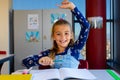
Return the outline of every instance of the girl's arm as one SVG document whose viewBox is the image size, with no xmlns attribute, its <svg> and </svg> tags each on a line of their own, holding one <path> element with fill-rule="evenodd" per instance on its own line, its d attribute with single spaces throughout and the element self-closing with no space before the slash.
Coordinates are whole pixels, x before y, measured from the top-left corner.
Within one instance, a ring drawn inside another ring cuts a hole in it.
<svg viewBox="0 0 120 80">
<path fill-rule="evenodd" d="M 23 67 L 24 66 L 28 68 L 35 66 L 40 66 L 42 64 L 39 63 L 39 59 L 43 57 L 48 56 L 48 54 L 49 50 L 42 52 L 38 55 L 31 55 L 22 60 Z"/>
<path fill-rule="evenodd" d="M 31 55 L 22 60 L 23 67 L 24 66 L 28 68 L 35 66 L 40 65 L 38 61 L 41 57 L 38 55 Z"/>
<path fill-rule="evenodd" d="M 81 50 L 84 46 L 88 37 L 89 32 L 90 28 L 90 24 L 88 22 L 84 17 L 80 11 L 79 11 L 77 7 L 75 7 L 73 11 L 72 9 L 72 13 L 74 14 L 81 25 L 81 30 L 78 38 L 74 45 L 75 50 L 76 49 L 80 49 Z"/>
<path fill-rule="evenodd" d="M 78 9 L 73 3 L 68 0 L 63 0 L 63 2 L 61 3 L 62 4 L 57 6 L 63 9 L 70 9 L 72 12 L 76 17 L 81 25 L 81 29 L 80 34 L 78 39 L 75 43 L 73 47 L 75 49 L 80 49 L 81 50 L 86 42 L 86 40 L 87 40 L 90 28 L 90 24 L 88 22 L 81 13 Z"/>
</svg>

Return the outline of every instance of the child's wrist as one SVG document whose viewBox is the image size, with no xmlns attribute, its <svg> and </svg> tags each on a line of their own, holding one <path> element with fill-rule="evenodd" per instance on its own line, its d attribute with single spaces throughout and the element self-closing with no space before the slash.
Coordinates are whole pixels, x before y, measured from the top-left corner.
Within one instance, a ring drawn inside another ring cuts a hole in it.
<svg viewBox="0 0 120 80">
<path fill-rule="evenodd" d="M 69 9 L 74 10 L 75 6 L 76 7 L 73 3 L 72 5 L 73 6 Z"/>
<path fill-rule="evenodd" d="M 75 7 L 72 7 L 71 10 L 74 10 Z"/>
</svg>

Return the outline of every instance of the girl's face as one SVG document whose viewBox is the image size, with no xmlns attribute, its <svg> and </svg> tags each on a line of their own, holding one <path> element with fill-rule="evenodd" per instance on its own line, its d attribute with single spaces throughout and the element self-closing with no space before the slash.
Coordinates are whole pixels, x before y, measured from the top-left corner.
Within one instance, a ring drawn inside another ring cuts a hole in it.
<svg viewBox="0 0 120 80">
<path fill-rule="evenodd" d="M 56 25 L 54 29 L 53 38 L 53 40 L 55 40 L 57 44 L 59 49 L 62 48 L 66 48 L 67 47 L 69 43 L 71 38 L 72 38 L 72 34 L 70 28 L 70 26 L 66 24 L 62 24 L 64 25 Z"/>
</svg>

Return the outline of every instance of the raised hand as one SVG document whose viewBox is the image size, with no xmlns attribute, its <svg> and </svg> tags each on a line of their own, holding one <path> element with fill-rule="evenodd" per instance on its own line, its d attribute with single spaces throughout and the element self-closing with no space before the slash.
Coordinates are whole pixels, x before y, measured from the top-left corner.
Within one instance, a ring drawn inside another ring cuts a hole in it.
<svg viewBox="0 0 120 80">
<path fill-rule="evenodd" d="M 60 8 L 73 10 L 75 7 L 75 5 L 71 2 L 68 0 L 63 0 L 61 3 L 61 5 L 56 5 Z"/>
</svg>

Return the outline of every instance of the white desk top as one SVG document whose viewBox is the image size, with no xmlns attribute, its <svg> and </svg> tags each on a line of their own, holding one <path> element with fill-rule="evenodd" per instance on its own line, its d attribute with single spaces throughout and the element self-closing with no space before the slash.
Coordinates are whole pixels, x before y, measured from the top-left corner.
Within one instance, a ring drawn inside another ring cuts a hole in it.
<svg viewBox="0 0 120 80">
<path fill-rule="evenodd" d="M 95 80 L 116 80 L 105 70 L 88 70 L 95 76 L 96 76 L 97 79 Z M 120 75 L 114 71 L 113 72 L 120 77 Z"/>
<path fill-rule="evenodd" d="M 10 60 L 12 59 L 13 56 L 14 58 L 14 54 L 7 55 L 5 54 L 1 54 L 0 57 L 0 64 Z"/>
<path fill-rule="evenodd" d="M 95 70 L 97 69 L 91 69 L 93 70 L 88 70 L 97 78 L 94 80 L 115 80 L 106 70 L 102 69 L 98 70 L 100 69 Z M 14 74 L 18 74 L 16 73 L 20 74 L 22 71 L 23 70 L 19 70 L 13 73 Z M 112 70 L 119 78 L 120 76 L 120 75 L 113 70 Z"/>
<path fill-rule="evenodd" d="M 15 56 L 12 54 L 8 55 L 4 54 L 0 54 L 0 60 L 4 59 L 5 58 Z"/>
</svg>

